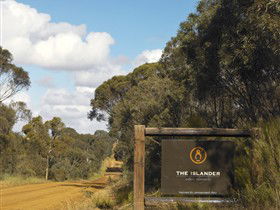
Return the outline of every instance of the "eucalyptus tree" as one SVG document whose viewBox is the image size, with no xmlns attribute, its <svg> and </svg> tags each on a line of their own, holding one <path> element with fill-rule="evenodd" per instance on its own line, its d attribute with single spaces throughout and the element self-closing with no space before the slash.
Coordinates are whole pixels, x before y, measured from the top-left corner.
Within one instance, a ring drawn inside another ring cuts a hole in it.
<svg viewBox="0 0 280 210">
<path fill-rule="evenodd" d="M 190 104 L 195 112 L 208 121 L 209 126 L 214 125 L 220 127 L 231 127 L 249 122 L 250 121 L 256 123 L 260 118 L 265 120 L 280 115 L 280 106 L 279 102 L 280 92 L 280 66 L 279 62 L 280 58 L 279 48 L 280 32 L 280 15 L 279 2 L 266 0 L 239 0 L 235 1 L 221 0 L 202 0 L 199 3 L 196 13 L 189 15 L 188 19 L 180 24 L 177 35 L 168 42 L 162 56 L 161 63 L 163 64 L 165 75 L 183 84 L 186 88 L 186 94 L 193 102 Z"/>
<path fill-rule="evenodd" d="M 12 129 L 16 121 L 16 112 L 10 107 L 0 103 L 0 149 L 1 153 L 0 160 L 0 173 L 2 174 L 7 173 L 12 171 L 11 168 L 14 164 L 15 154 L 13 156 L 13 152 L 15 148 L 14 145 L 15 136 L 12 131 Z"/>
<path fill-rule="evenodd" d="M 163 78 L 161 75 L 160 65 L 155 63 L 156 64 L 145 64 L 137 68 L 131 73 L 126 76 L 122 76 L 119 80 L 115 77 L 107 81 L 97 88 L 94 99 L 92 99 L 92 109 L 90 117 L 96 117 L 98 120 L 98 114 L 104 112 L 109 116 L 109 122 L 110 134 L 119 139 L 118 146 L 114 149 L 124 161 L 126 167 L 130 170 L 132 170 L 133 164 L 133 126 L 136 124 L 144 124 L 150 126 L 180 126 L 185 116 L 178 107 L 182 102 L 184 91 L 184 87 L 168 78 Z M 149 160 L 155 160 L 159 158 L 159 154 L 160 148 L 158 144 L 151 143 L 151 146 L 147 148 Z M 152 170 L 149 170 L 149 176 L 153 176 L 159 169 L 153 161 L 147 161 L 148 167 Z M 152 181 L 152 179 L 148 179 L 148 181 Z"/>
<path fill-rule="evenodd" d="M 52 153 L 54 146 L 55 141 L 57 141 L 59 136 L 61 135 L 62 131 L 65 126 L 64 124 L 59 117 L 54 117 L 53 119 L 45 122 L 45 126 L 47 127 L 49 135 L 50 135 L 48 148 L 47 151 L 47 156 L 46 173 L 46 177 L 45 175 L 46 180 L 48 180 L 49 174 L 50 163 L 50 159 L 52 155 Z"/>
<path fill-rule="evenodd" d="M 24 139 L 26 146 L 26 150 L 27 154 L 25 156 L 26 160 L 29 164 L 29 170 L 36 171 L 36 175 L 43 176 L 44 172 L 46 176 L 47 171 L 47 167 L 43 167 L 46 163 L 48 161 L 47 158 L 49 145 L 51 140 L 48 132 L 48 128 L 45 125 L 41 116 L 36 116 L 38 117 L 33 117 L 22 129 L 23 133 L 25 134 Z M 40 163 L 37 167 L 34 163 Z"/>
<path fill-rule="evenodd" d="M 0 103 L 13 96 L 17 93 L 23 89 L 28 89 L 31 83 L 30 80 L 28 73 L 23 68 L 19 67 L 12 63 L 13 61 L 12 54 L 7 50 L 0 47 Z"/>
<path fill-rule="evenodd" d="M 37 147 L 35 148 L 37 149 L 39 154 L 41 154 L 44 158 L 46 162 L 45 173 L 45 177 L 47 181 L 49 178 L 50 161 L 53 155 L 54 150 L 53 152 L 55 142 L 61 134 L 62 129 L 64 128 L 64 124 L 59 117 L 55 117 L 51 120 L 47 121 L 44 123 L 42 118 L 43 117 L 39 116 L 38 117 L 34 117 L 31 121 L 22 128 L 22 130 L 26 136 L 27 141 L 33 142 Z"/>
</svg>

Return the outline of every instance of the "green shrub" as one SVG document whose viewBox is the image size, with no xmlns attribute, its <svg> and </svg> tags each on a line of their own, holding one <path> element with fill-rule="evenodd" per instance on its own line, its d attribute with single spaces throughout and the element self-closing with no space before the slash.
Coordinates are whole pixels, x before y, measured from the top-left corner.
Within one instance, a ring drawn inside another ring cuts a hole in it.
<svg viewBox="0 0 280 210">
<path fill-rule="evenodd" d="M 237 152 L 235 162 L 235 185 L 237 194 L 236 195 L 241 202 L 246 207 L 250 207 L 254 206 L 259 207 L 280 208 L 280 134 L 280 118 L 269 121 L 271 122 L 262 122 L 259 126 L 261 129 L 259 136 L 252 140 L 240 140 L 237 146 Z"/>
<path fill-rule="evenodd" d="M 133 175 L 131 172 L 127 172 L 127 171 L 124 173 L 124 177 L 118 181 L 118 182 L 113 185 L 112 189 L 114 193 L 117 205 L 118 204 L 133 203 L 133 180 Z"/>
</svg>

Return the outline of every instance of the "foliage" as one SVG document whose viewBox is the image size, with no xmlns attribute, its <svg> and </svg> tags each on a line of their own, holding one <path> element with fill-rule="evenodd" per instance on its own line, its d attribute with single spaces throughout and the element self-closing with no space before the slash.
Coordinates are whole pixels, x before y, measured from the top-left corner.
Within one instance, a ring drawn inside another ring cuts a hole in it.
<svg viewBox="0 0 280 210">
<path fill-rule="evenodd" d="M 18 145 L 17 145 L 21 137 L 11 131 L 16 121 L 16 112 L 10 107 L 0 103 L 0 149 L 1 153 L 0 160 L 0 174 L 10 173 L 14 173 L 15 167 L 17 160 L 17 156 L 13 155 L 15 150 L 17 149 Z"/>
<path fill-rule="evenodd" d="M 279 176 L 280 172 L 280 159 L 279 161 L 280 153 L 280 117 L 267 123 L 260 123 L 261 131 L 260 136 L 251 143 L 245 142 L 239 142 L 238 149 L 239 154 L 236 159 L 236 169 L 235 173 L 236 183 L 236 190 L 239 200 L 241 200 L 244 206 L 251 206 L 276 207 L 280 208 L 280 180 Z"/>
<path fill-rule="evenodd" d="M 184 85 L 187 91 L 185 95 L 192 103 L 187 104 L 192 110 L 200 115 L 207 121 L 209 125 L 219 127 L 232 127 L 238 125 L 245 125 L 248 121 L 256 123 L 259 119 L 263 119 L 267 120 L 272 117 L 279 116 L 279 96 L 280 85 L 279 62 L 280 57 L 279 46 L 280 32 L 279 34 L 280 13 L 278 1 L 260 0 L 253 1 L 249 0 L 226 1 L 228 0 L 217 1 L 201 0 L 198 6 L 196 14 L 191 14 L 187 21 L 181 23 L 177 36 L 168 42 L 163 54 L 161 62 L 164 67 L 163 71 L 166 76 L 170 77 Z"/>
<path fill-rule="evenodd" d="M 23 89 L 27 89 L 30 85 L 31 84 L 28 72 L 24 71 L 24 69 L 20 67 L 18 67 L 12 63 L 13 59 L 11 54 L 8 50 L 4 49 L 0 46 L 0 99 L 0 103 L 7 99 L 11 97 Z"/>
<path fill-rule="evenodd" d="M 180 114 L 176 107 L 180 103 L 183 96 L 183 89 L 176 85 L 176 83 L 167 78 L 161 78 L 157 73 L 159 66 L 158 64 L 146 64 L 136 69 L 124 78 L 123 76 L 121 84 L 123 84 L 123 80 L 126 80 L 126 84 L 130 84 L 130 87 L 121 91 L 113 91 L 118 87 L 115 77 L 101 85 L 96 91 L 96 97 L 91 104 L 99 106 L 94 106 L 92 112 L 98 113 L 98 110 L 104 111 L 107 110 L 108 106 L 102 106 L 105 104 L 110 104 L 115 103 L 115 105 L 110 108 L 109 117 L 110 126 L 111 130 L 111 134 L 117 137 L 121 140 L 115 151 L 120 151 L 119 147 L 123 148 L 120 156 L 124 156 L 126 163 L 125 165 L 131 170 L 132 169 L 133 149 L 133 144 L 131 140 L 133 135 L 133 124 L 147 124 L 151 126 L 171 126 L 179 123 Z M 113 92 L 122 92 L 123 96 L 119 102 L 116 101 L 116 95 L 114 95 L 109 99 L 107 93 L 109 90 Z M 148 153 L 158 157 L 159 147 L 149 148 L 153 149 Z M 173 117 L 175 114 L 177 118 Z"/>
<path fill-rule="evenodd" d="M 10 103 L 10 107 L 16 112 L 16 119 L 17 121 L 21 120 L 24 121 L 30 121 L 32 117 L 32 113 L 31 110 L 28 109 L 26 103 L 25 103 L 21 101 L 16 101 L 18 102 L 14 102 Z"/>
<path fill-rule="evenodd" d="M 113 143 L 115 142 L 115 139 L 110 137 L 106 131 L 96 131 L 95 135 L 87 134 L 80 134 L 71 128 L 66 128 L 60 118 L 55 117 L 51 120 L 44 122 L 41 116 L 32 118 L 22 129 L 24 136 L 20 134 L 15 134 L 11 129 L 13 125 L 8 123 L 16 118 L 16 113 L 12 108 L 2 105 L 0 112 L 5 110 L 5 119 L 9 119 L 5 128 L 3 124 L 3 128 L 0 135 L 1 156 L 0 158 L 1 164 L 0 168 L 2 173 L 25 176 L 39 177 L 48 176 L 48 178 L 60 181 L 72 179 L 86 179 L 99 170 L 102 161 L 107 157 L 111 155 Z"/>
<path fill-rule="evenodd" d="M 3 134 L 8 134 L 12 129 L 16 121 L 16 112 L 10 107 L 0 103 L 0 133 Z"/>
<path fill-rule="evenodd" d="M 125 173 L 122 179 L 121 179 L 112 186 L 112 189 L 114 193 L 117 205 L 122 205 L 128 203 L 133 203 L 133 191 L 132 184 L 133 186 L 132 179 L 132 173 Z"/>
<path fill-rule="evenodd" d="M 132 87 L 137 86 L 139 82 L 148 78 L 151 76 L 156 74 L 156 69 L 159 69 L 159 64 L 145 64 L 135 69 L 135 70 L 131 73 L 126 76 L 115 76 L 111 79 L 105 82 L 96 89 L 95 93 L 95 97 L 91 101 L 92 110 L 90 111 L 88 116 L 90 119 L 105 120 L 105 113 L 110 113 L 115 105 L 122 100 L 125 95 Z"/>
</svg>

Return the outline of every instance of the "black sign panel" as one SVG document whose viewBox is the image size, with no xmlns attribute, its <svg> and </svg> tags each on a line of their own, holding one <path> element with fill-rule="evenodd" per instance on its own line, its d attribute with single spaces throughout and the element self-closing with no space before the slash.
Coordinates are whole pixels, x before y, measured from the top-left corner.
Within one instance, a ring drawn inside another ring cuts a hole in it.
<svg viewBox="0 0 280 210">
<path fill-rule="evenodd" d="M 162 156 L 161 179 L 161 190 L 163 194 L 199 195 L 226 195 L 228 194 L 233 182 L 233 167 L 234 143 L 230 141 L 219 141 L 191 140 L 162 140 Z"/>
</svg>

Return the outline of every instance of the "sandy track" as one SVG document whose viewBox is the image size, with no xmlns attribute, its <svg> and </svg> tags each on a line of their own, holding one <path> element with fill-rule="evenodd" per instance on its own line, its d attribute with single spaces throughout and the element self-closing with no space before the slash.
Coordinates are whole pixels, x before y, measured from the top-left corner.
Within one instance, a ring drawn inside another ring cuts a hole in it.
<svg viewBox="0 0 280 210">
<path fill-rule="evenodd" d="M 3 210 L 39 210 L 60 209 L 69 201 L 83 201 L 86 197 L 86 192 L 93 192 L 97 190 L 105 187 L 108 179 L 108 175 L 93 181 L 66 182 L 55 182 L 39 184 L 24 185 L 20 186 L 12 187 L 7 187 L 1 190 L 0 199 L 0 209 Z"/>
</svg>

